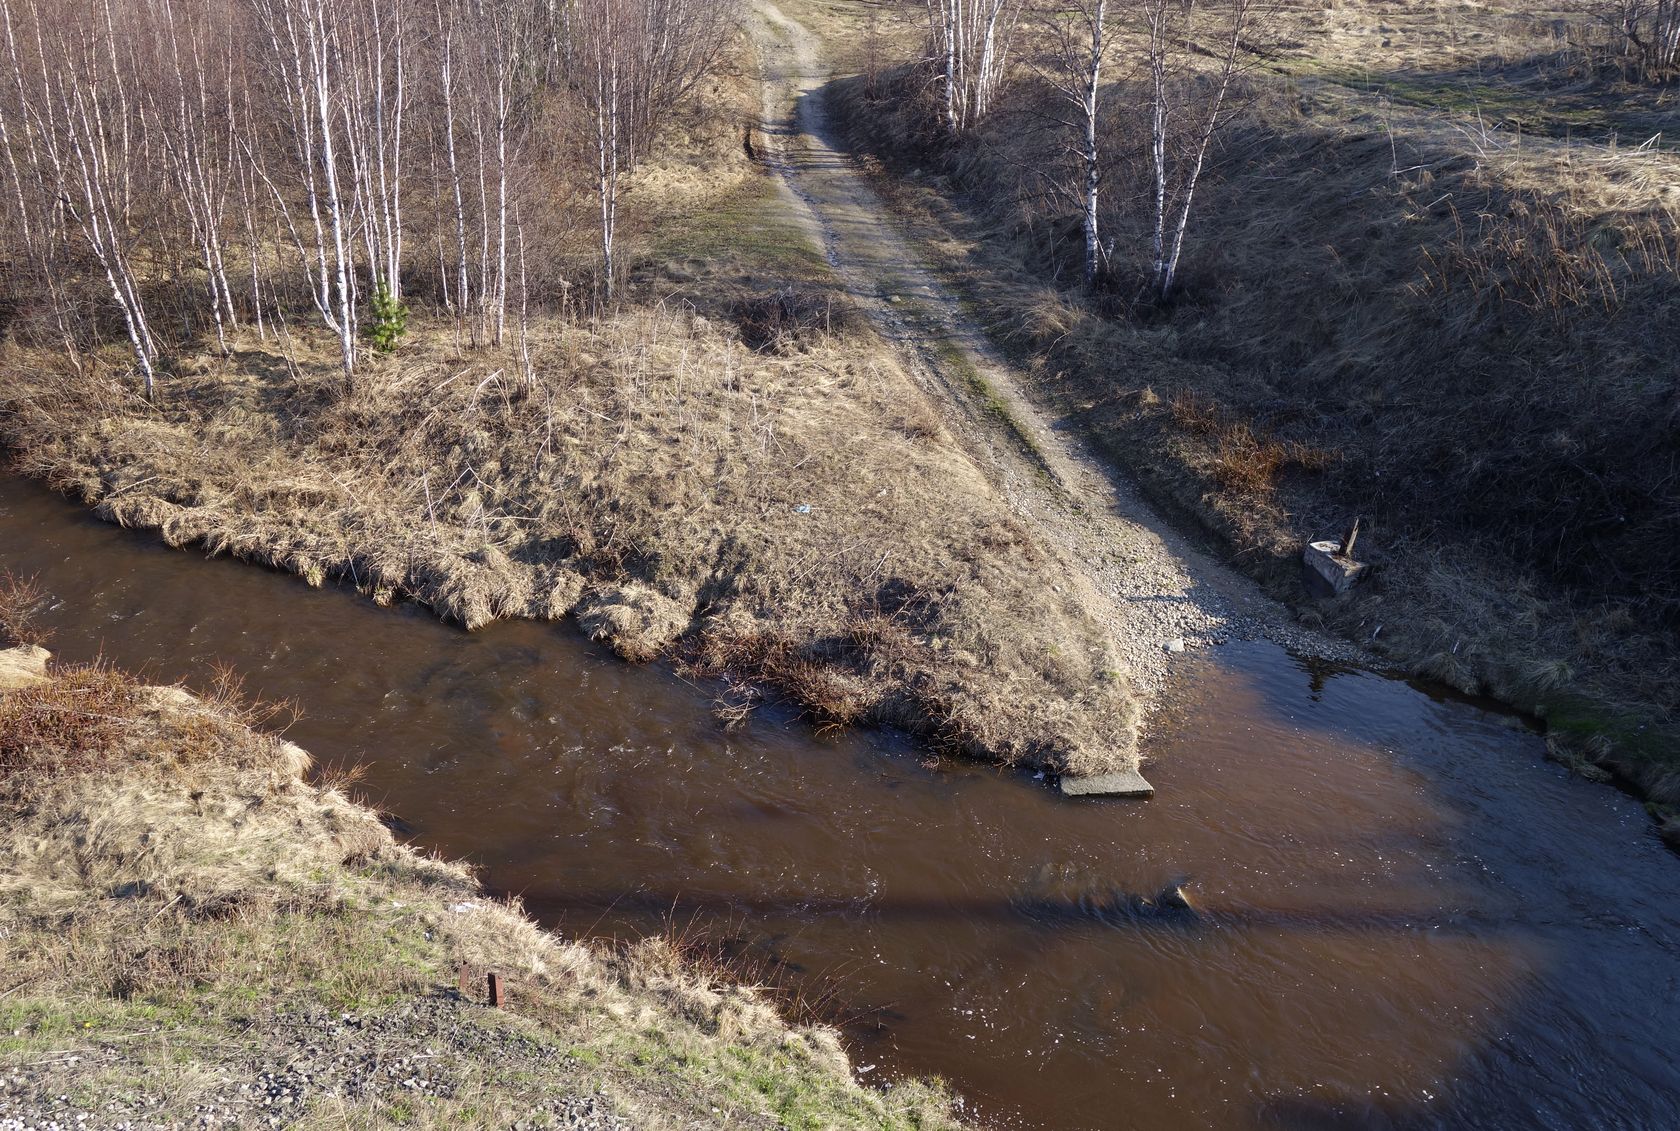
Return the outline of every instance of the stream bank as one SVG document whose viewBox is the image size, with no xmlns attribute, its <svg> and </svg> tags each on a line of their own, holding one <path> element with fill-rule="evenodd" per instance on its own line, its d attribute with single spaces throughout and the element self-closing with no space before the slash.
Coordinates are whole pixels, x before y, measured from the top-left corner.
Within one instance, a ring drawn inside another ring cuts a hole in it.
<svg viewBox="0 0 1680 1131">
<path fill-rule="evenodd" d="M 565 942 L 538 929 L 513 901 L 488 899 L 468 869 L 398 844 L 375 812 L 351 802 L 336 786 L 304 781 L 310 757 L 296 745 L 250 727 L 262 712 L 223 689 L 198 698 L 176 687 L 149 687 L 107 664 L 49 666 L 43 649 L 0 650 L 0 1052 L 0 1126 L 140 1129 L 227 1126 L 564 1127 L 584 1131 L 661 1127 L 955 1128 L 945 1096 L 909 1080 L 887 1093 L 858 1087 L 832 1030 L 786 1025 L 763 995 L 734 983 L 719 965 L 695 965 L 660 937 L 615 950 Z"/>
<path fill-rule="evenodd" d="M 633 939 L 675 931 L 709 943 L 839 1023 L 861 1079 L 939 1074 L 983 1117 L 1024 1128 L 1177 1131 L 1341 1125 L 1647 1127 L 1680 1123 L 1680 1071 L 1663 1054 L 1680 987 L 1680 875 L 1636 802 L 1543 761 L 1543 740 L 1493 705 L 1238 640 L 1203 652 L 1164 717 L 1153 802 L 1063 801 L 1029 773 L 1005 774 L 962 760 L 927 763 L 925 747 L 891 734 L 818 734 L 771 708 L 734 733 L 720 730 L 702 689 L 660 666 L 626 666 L 567 627 L 509 621 L 466 635 L 417 608 L 378 609 L 351 591 L 172 550 L 150 535 L 120 530 L 26 482 L 0 482 L 0 567 L 45 578 L 58 602 L 45 623 L 66 662 L 104 657 L 156 681 L 208 687 L 211 661 L 231 663 L 255 694 L 305 705 L 289 736 L 333 769 L 364 764 L 360 788 L 418 848 L 474 863 L 492 890 L 515 893 L 544 925 L 581 938 Z M 1198 915 L 1154 916 L 1140 900 L 1185 881 Z"/>
<path fill-rule="evenodd" d="M 1641 303 L 1666 311 L 1675 293 L 1672 271 L 1633 272 L 1616 303 L 1571 305 L 1544 319 L 1517 303 L 1487 322 L 1463 316 L 1505 288 L 1457 262 L 1439 291 L 1424 278 L 1456 242 L 1455 212 L 1417 204 L 1482 198 L 1482 218 L 1520 229 L 1531 214 L 1524 194 L 1544 183 L 1595 231 L 1663 230 L 1672 239 L 1672 217 L 1649 203 L 1662 194 L 1662 175 L 1626 196 L 1574 180 L 1578 167 L 1602 177 L 1620 161 L 1616 149 L 1554 139 L 1492 155 L 1466 143 L 1471 115 L 1409 110 L 1312 79 L 1262 80 L 1197 200 L 1204 240 L 1187 265 L 1187 290 L 1164 308 L 1129 300 L 1130 280 L 1091 296 L 1070 283 L 1066 215 L 1024 186 L 1056 155 L 1054 136 L 1005 113 L 956 142 L 927 131 L 914 70 L 882 63 L 917 55 L 915 20 L 870 17 L 864 7 L 786 0 L 815 63 L 809 99 L 822 105 L 826 145 L 869 186 L 900 255 L 919 261 L 1023 390 L 1031 411 L 1142 494 L 1157 525 L 1164 516 L 1210 555 L 1255 580 L 1301 627 L 1343 638 L 1377 664 L 1496 698 L 1544 722 L 1554 756 L 1596 782 L 1614 781 L 1644 798 L 1671 844 L 1680 849 L 1680 664 L 1664 571 L 1673 480 L 1663 478 L 1671 405 L 1647 378 L 1674 354 L 1667 315 L 1631 315 Z M 1303 545 L 1342 533 L 1363 514 L 1369 581 L 1341 597 L 1317 599 L 1300 584 Z M 1122 225 L 1131 148 L 1114 136 L 1109 223 Z M 1456 22 L 1413 13 L 1437 52 L 1464 42 Z M 1454 169 L 1439 186 L 1427 172 L 1416 186 L 1386 172 L 1396 151 L 1415 169 Z M 1401 16 L 1379 4 L 1346 19 L 1381 26 Z M 1285 54 L 1312 57 L 1324 44 L 1306 31 Z M 1507 230 L 1483 246 L 1541 247 Z M 1619 320 L 1651 336 L 1630 348 Z M 1362 128 L 1375 112 L 1388 124 L 1374 135 Z M 1536 260 L 1550 270 L 1576 248 Z M 1471 22 L 1500 19 L 1496 7 L 1479 9 Z M 1322 239 L 1275 238 L 1304 230 Z"/>
</svg>

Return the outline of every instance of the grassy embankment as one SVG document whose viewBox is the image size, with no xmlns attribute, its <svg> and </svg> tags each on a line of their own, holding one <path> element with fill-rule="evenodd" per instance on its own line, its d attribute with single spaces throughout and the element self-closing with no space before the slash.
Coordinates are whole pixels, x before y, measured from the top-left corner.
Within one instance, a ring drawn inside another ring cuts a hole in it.
<svg viewBox="0 0 1680 1131">
<path fill-rule="evenodd" d="M 258 727 L 265 717 L 229 694 L 202 701 L 177 688 L 148 687 L 108 667 L 49 667 L 44 649 L 0 647 L 0 1118 L 56 1126 L 541 1127 L 954 1128 L 939 1090 L 906 1080 L 881 1093 L 857 1086 L 833 1031 L 787 1025 L 761 992 L 732 983 L 728 971 L 686 960 L 661 939 L 613 952 L 565 942 L 542 931 L 513 904 L 485 897 L 466 868 L 400 847 L 377 817 L 327 782 L 309 783 L 307 754 Z M 506 980 L 504 1009 L 485 1002 L 488 971 Z"/>
<path fill-rule="evenodd" d="M 849 311 L 817 248 L 786 210 L 772 176 L 743 152 L 742 127 L 760 101 L 756 75 L 747 67 L 723 80 L 637 175 L 627 198 L 631 297 L 610 313 L 575 319 L 544 313 L 504 348 L 467 348 L 448 325 L 421 312 L 396 352 L 369 360 L 345 395 L 329 341 L 299 334 L 279 341 L 242 330 L 229 357 L 183 353 L 149 406 L 132 394 L 117 347 L 91 372 L 72 372 L 49 350 L 1 346 L 0 438 L 25 470 L 126 525 L 159 529 L 167 541 L 272 564 L 318 582 L 341 578 L 381 601 L 412 597 L 472 629 L 498 617 L 572 617 L 632 660 L 671 657 L 727 681 L 723 709 L 739 717 L 767 690 L 790 697 L 821 724 L 896 724 L 926 736 L 938 749 L 1086 774 L 1135 766 L 1135 706 L 1095 618 L 1046 582 L 1063 564 L 1011 513 L 882 342 Z"/>
<path fill-rule="evenodd" d="M 955 145 L 929 135 L 921 77 L 902 68 L 836 81 L 832 100 L 856 148 L 933 263 L 1033 376 L 1039 392 L 1169 509 L 1200 525 L 1307 622 L 1334 627 L 1412 671 L 1543 715 L 1558 756 L 1589 775 L 1611 772 L 1640 791 L 1680 841 L 1680 602 L 1680 481 L 1674 473 L 1680 434 L 1680 157 L 1645 139 L 1680 126 L 1675 90 L 1632 87 L 1587 58 L 1588 16 L 1581 7 L 1338 5 L 1303 17 L 1282 53 L 1251 74 L 1243 98 L 1251 112 L 1220 143 L 1193 225 L 1181 293 L 1167 309 L 1131 302 L 1143 239 L 1139 224 L 1145 133 L 1116 120 L 1106 183 L 1120 258 L 1114 290 L 1092 297 L 1077 290 L 1078 220 L 1047 200 L 1030 171 L 1056 167 L 1058 143 L 1027 113 L 1007 114 Z M 803 0 L 789 9 L 839 45 L 841 74 L 867 71 L 867 59 L 911 58 L 919 34 L 911 21 L 876 20 L 869 36 L 862 6 Z M 1373 581 L 1344 600 L 1312 601 L 1300 589 L 1297 560 L 1304 541 L 1338 534 L 1363 514 L 1362 549 L 1377 568 Z M 1121 43 L 1116 83 L 1130 82 L 1131 45 Z M 1019 108 L 1038 97 L 1027 80 L 1011 94 Z"/>
</svg>

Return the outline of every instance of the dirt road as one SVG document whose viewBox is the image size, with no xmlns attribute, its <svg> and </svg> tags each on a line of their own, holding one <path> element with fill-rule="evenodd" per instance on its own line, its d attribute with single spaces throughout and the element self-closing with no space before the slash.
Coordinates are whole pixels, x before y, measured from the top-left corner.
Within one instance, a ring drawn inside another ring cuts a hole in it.
<svg viewBox="0 0 1680 1131">
<path fill-rule="evenodd" d="M 1148 715 L 1161 703 L 1180 640 L 1188 651 L 1236 636 L 1264 635 L 1296 650 L 1347 658 L 1350 646 L 1306 630 L 1247 579 L 1209 557 L 1168 527 L 1118 472 L 1102 463 L 1048 413 L 1024 396 L 1015 375 L 960 304 L 928 269 L 885 205 L 854 167 L 832 129 L 824 99 L 831 75 L 820 39 L 768 0 L 759 0 L 754 27 L 765 70 L 764 130 L 771 164 L 784 180 L 787 204 L 810 229 L 854 298 L 888 340 L 1016 510 L 1076 565 L 1070 584 L 1110 632 Z"/>
</svg>

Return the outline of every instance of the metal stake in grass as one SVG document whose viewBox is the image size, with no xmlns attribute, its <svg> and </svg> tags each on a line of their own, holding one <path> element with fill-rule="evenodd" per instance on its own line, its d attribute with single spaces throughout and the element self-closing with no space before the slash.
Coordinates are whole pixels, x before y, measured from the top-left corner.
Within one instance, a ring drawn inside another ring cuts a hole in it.
<svg viewBox="0 0 1680 1131">
<path fill-rule="evenodd" d="M 492 971 L 487 974 L 488 1004 L 493 1008 L 501 1008 L 505 1003 L 504 983 L 499 973 Z"/>
</svg>

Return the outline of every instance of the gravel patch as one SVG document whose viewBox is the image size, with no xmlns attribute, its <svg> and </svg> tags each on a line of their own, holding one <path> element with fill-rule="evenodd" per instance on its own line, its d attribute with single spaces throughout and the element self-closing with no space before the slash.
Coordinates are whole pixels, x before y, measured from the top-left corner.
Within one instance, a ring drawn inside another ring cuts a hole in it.
<svg viewBox="0 0 1680 1131">
<path fill-rule="evenodd" d="M 607 1098 L 590 1094 L 586 1068 L 561 1050 L 481 1017 L 482 1008 L 436 997 L 379 1012 L 333 1014 L 321 1009 L 269 1014 L 234 1039 L 240 1047 L 219 1063 L 199 1062 L 177 1077 L 155 1076 L 155 1061 L 143 1060 L 132 1047 L 151 1033 L 99 1042 L 74 1053 L 54 1053 L 0 1070 L 0 1131 L 160 1131 L 183 1128 L 274 1128 L 292 1125 L 313 1110 L 346 1107 L 369 1111 L 398 1102 L 448 1101 L 475 1087 L 495 1087 L 498 1079 L 517 1079 L 523 1114 L 511 1127 L 625 1131 L 634 1126 L 616 1114 Z M 129 1090 L 113 1087 L 95 1104 L 85 1100 L 92 1078 L 158 1080 Z"/>
</svg>

